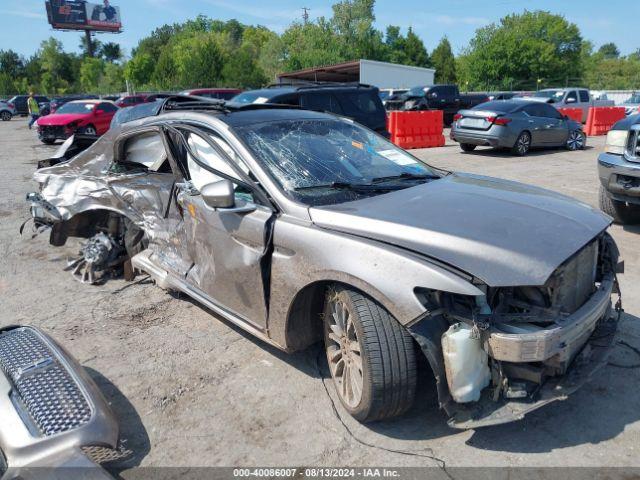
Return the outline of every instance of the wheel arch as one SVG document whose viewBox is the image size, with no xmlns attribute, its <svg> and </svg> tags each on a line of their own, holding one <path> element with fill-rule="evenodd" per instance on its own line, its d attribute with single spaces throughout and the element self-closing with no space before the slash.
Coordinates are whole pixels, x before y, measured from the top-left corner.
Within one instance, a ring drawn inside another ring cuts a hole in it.
<svg viewBox="0 0 640 480">
<path fill-rule="evenodd" d="M 116 208 L 101 206 L 102 207 L 89 208 L 75 213 L 67 219 L 62 220 L 53 224 L 50 237 L 50 244 L 56 246 L 63 246 L 69 237 L 89 238 L 96 233 L 96 229 L 101 225 L 106 225 L 110 219 L 116 215 L 135 224 L 140 228 L 139 223 L 125 212 Z"/>
<path fill-rule="evenodd" d="M 284 326 L 283 338 L 286 350 L 291 352 L 301 350 L 322 339 L 322 311 L 327 290 L 335 285 L 339 285 L 357 290 L 381 305 L 398 321 L 393 313 L 394 309 L 393 304 L 384 294 L 367 282 L 354 277 L 347 279 L 337 275 L 313 281 L 307 284 L 298 291 L 289 305 Z"/>
</svg>

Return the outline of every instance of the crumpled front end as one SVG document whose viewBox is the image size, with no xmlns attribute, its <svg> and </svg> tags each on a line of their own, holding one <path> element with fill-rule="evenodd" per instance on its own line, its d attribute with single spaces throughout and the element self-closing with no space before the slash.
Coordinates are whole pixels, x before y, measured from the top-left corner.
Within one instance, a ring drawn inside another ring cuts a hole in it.
<svg viewBox="0 0 640 480">
<path fill-rule="evenodd" d="M 617 247 L 609 234 L 603 234 L 584 247 L 559 267 L 543 286 L 535 287 L 484 288 L 486 294 L 481 297 L 468 297 L 437 292 L 422 292 L 430 315 L 409 327 L 410 331 L 427 356 L 436 375 L 440 405 L 450 417 L 449 424 L 455 428 L 474 428 L 519 420 L 527 413 L 554 401 L 564 399 L 590 379 L 606 364 L 609 353 L 615 343 L 621 308 L 620 302 L 612 309 L 611 296 L 619 291 L 616 273 L 620 270 Z M 464 357 L 476 359 L 474 365 L 459 364 Z"/>
</svg>

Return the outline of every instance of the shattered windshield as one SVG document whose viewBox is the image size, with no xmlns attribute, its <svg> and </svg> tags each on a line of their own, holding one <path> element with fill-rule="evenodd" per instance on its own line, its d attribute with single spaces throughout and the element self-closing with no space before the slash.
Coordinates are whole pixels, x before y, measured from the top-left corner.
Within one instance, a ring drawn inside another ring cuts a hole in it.
<svg viewBox="0 0 640 480">
<path fill-rule="evenodd" d="M 273 175 L 288 194 L 304 203 L 313 205 L 338 203 L 409 187 L 439 178 L 439 174 L 428 166 L 371 131 L 345 120 L 335 119 L 292 120 L 264 123 L 238 128 L 237 131 L 264 166 Z"/>
</svg>

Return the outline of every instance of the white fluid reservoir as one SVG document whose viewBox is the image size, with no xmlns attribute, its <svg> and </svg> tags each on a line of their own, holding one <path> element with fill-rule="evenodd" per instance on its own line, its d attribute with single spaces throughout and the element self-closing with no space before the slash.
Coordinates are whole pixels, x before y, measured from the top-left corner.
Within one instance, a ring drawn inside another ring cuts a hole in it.
<svg viewBox="0 0 640 480">
<path fill-rule="evenodd" d="M 491 376 L 488 364 L 488 356 L 481 346 L 481 340 L 471 338 L 471 327 L 462 323 L 455 323 L 443 335 L 441 339 L 446 373 L 449 389 L 454 400 L 459 403 L 465 403 L 479 400 L 482 389 L 489 385 Z"/>
</svg>

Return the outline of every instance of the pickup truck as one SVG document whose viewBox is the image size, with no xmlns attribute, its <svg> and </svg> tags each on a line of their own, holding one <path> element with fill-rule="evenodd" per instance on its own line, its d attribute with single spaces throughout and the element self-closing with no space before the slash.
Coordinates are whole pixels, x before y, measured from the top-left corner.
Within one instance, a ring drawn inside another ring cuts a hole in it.
<svg viewBox="0 0 640 480">
<path fill-rule="evenodd" d="M 588 89 L 570 87 L 568 88 L 554 88 L 544 89 L 536 92 L 531 96 L 526 98 L 527 100 L 544 102 L 551 104 L 557 108 L 581 108 L 583 112 L 582 123 L 586 122 L 588 113 L 590 107 L 613 106 L 616 104 L 611 100 L 595 100 Z"/>
<path fill-rule="evenodd" d="M 421 86 L 413 87 L 406 93 L 394 100 L 388 100 L 385 105 L 387 110 L 443 110 L 445 125 L 449 125 L 453 122 L 453 117 L 460 109 L 469 109 L 475 106 L 490 100 L 486 94 L 460 94 L 459 89 L 457 85 L 433 85 L 431 86 Z"/>
</svg>

